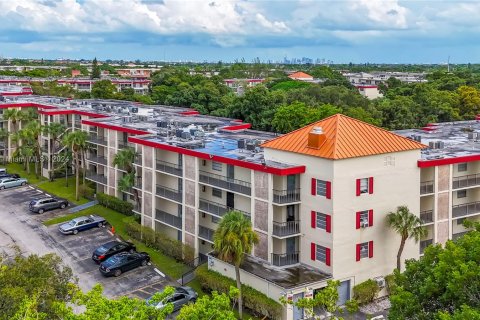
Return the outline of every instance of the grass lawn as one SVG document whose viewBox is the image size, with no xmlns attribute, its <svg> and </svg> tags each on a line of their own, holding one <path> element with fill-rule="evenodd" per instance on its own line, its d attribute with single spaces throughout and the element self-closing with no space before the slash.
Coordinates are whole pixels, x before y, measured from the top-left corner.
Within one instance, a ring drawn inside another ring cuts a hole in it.
<svg viewBox="0 0 480 320">
<path fill-rule="evenodd" d="M 89 200 L 82 198 L 78 201 L 75 200 L 75 177 L 68 177 L 68 187 L 66 186 L 66 182 L 65 178 L 58 178 L 51 182 L 47 179 L 40 176 L 38 179 L 35 175 L 34 170 L 34 166 L 35 165 L 31 164 L 31 173 L 28 175 L 24 169 L 23 164 L 15 163 L 10 163 L 5 166 L 7 168 L 7 172 L 12 173 L 16 173 L 28 180 L 29 184 L 42 190 L 46 192 L 66 199 L 75 204 L 82 204 L 88 202 Z"/>
<path fill-rule="evenodd" d="M 125 227 L 127 222 L 132 221 L 133 217 L 129 217 L 112 210 L 99 205 L 97 205 L 79 212 L 51 219 L 44 222 L 43 224 L 47 226 L 67 221 L 79 216 L 94 214 L 104 217 L 115 229 L 115 233 L 122 237 L 124 239 L 133 242 L 136 246 L 138 251 L 143 251 L 149 254 L 153 263 L 163 272 L 175 280 L 179 279 L 182 275 L 190 269 L 182 263 L 178 262 L 174 259 L 146 246 L 138 241 L 132 239 L 125 233 Z M 201 287 L 198 283 L 198 289 Z M 197 284 L 194 288 L 197 289 Z"/>
</svg>

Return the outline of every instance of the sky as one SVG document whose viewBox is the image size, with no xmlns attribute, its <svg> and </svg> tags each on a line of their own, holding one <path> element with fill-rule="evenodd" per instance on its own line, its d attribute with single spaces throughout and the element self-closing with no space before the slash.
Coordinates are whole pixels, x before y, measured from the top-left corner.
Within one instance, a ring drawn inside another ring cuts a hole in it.
<svg viewBox="0 0 480 320">
<path fill-rule="evenodd" d="M 312 0 L 271 1 L 223 0 L 192 0 L 188 1 L 168 0 L 0 0 L 0 57 L 39 58 L 101 59 L 191 61 L 232 61 L 243 58 L 248 62 L 257 57 L 264 61 L 277 61 L 294 57 L 322 58 L 337 63 L 444 63 L 450 58 L 451 63 L 480 62 L 480 1 L 402 0 L 338 0 L 334 1 Z"/>
</svg>

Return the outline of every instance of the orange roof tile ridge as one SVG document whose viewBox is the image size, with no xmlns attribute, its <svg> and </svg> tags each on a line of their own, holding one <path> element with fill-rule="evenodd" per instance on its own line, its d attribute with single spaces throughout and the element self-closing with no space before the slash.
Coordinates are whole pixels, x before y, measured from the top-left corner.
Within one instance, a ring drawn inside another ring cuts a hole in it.
<svg viewBox="0 0 480 320">
<path fill-rule="evenodd" d="M 336 158 L 337 152 L 337 143 L 339 139 L 338 134 L 339 120 L 340 122 L 341 116 L 340 118 L 341 114 L 339 113 L 338 113 L 334 115 L 335 119 L 334 130 L 333 143 L 333 147 L 332 154 L 333 158 Z M 326 117 L 324 120 L 327 119 Z"/>
</svg>

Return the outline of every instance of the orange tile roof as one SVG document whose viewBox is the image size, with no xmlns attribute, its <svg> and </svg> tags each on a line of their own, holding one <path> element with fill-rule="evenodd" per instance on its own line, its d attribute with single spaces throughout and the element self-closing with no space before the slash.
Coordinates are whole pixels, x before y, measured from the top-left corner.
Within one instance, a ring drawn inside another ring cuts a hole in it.
<svg viewBox="0 0 480 320">
<path fill-rule="evenodd" d="M 264 143 L 262 147 L 304 154 L 334 160 L 396 152 L 426 148 L 426 146 L 413 140 L 398 135 L 378 127 L 341 114 L 334 115 Z M 321 127 L 326 137 L 326 141 L 318 149 L 312 148 L 307 146 L 308 140 L 308 135 L 314 127 Z"/>
<path fill-rule="evenodd" d="M 314 77 L 310 75 L 303 72 L 296 72 L 292 74 L 287 77 L 294 79 L 299 78 L 312 78 Z"/>
</svg>

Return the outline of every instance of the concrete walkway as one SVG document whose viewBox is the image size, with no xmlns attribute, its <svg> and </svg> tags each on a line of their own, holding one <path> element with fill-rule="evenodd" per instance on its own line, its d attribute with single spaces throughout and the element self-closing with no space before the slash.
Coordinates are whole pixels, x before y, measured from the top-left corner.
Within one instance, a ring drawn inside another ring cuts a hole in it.
<svg viewBox="0 0 480 320">
<path fill-rule="evenodd" d="M 68 212 L 71 213 L 79 212 L 80 211 L 89 208 L 98 204 L 98 201 L 96 200 L 89 202 L 81 205 L 70 208 Z"/>
</svg>

